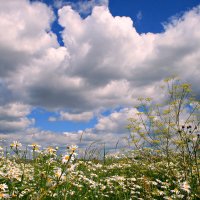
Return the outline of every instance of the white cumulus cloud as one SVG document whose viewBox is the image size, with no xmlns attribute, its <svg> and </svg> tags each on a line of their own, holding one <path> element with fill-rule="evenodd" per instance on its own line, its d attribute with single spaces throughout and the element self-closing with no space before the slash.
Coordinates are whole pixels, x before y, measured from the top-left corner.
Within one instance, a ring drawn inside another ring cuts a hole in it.
<svg viewBox="0 0 200 200">
<path fill-rule="evenodd" d="M 191 83 L 198 99 L 200 92 L 199 84 L 200 68 L 200 5 L 186 12 L 180 17 L 175 17 L 165 25 L 163 33 L 155 33 L 139 34 L 135 28 L 132 19 L 128 17 L 113 16 L 107 6 L 108 1 L 101 1 L 93 0 L 88 4 L 80 4 L 80 9 L 72 9 L 73 5 L 65 5 L 59 0 L 58 20 L 63 29 L 62 34 L 64 46 L 58 44 L 56 36 L 50 28 L 55 17 L 52 9 L 45 4 L 40 2 L 31 3 L 26 0 L 15 0 L 11 1 L 0 1 L 0 79 L 0 116 L 1 132 L 17 132 L 25 129 L 34 123 L 26 117 L 32 107 L 41 107 L 51 111 L 59 111 L 62 120 L 79 121 L 86 121 L 92 118 L 92 113 L 108 109 L 113 109 L 117 107 L 129 107 L 134 104 L 139 96 L 148 96 L 160 99 L 160 92 L 159 85 L 164 78 L 176 74 L 182 79 Z M 100 117 L 94 129 L 88 130 L 88 140 L 95 138 L 112 140 L 117 135 L 125 135 L 123 123 L 127 120 L 123 110 L 108 117 Z M 49 132 L 40 132 L 41 133 L 30 138 L 37 140 L 41 136 L 45 142 L 47 137 L 51 141 L 55 139 L 60 142 L 66 135 L 61 134 L 60 139 L 56 138 L 56 134 Z M 81 17 L 80 12 L 90 13 L 85 18 Z M 53 118 L 49 121 L 57 120 Z"/>
</svg>

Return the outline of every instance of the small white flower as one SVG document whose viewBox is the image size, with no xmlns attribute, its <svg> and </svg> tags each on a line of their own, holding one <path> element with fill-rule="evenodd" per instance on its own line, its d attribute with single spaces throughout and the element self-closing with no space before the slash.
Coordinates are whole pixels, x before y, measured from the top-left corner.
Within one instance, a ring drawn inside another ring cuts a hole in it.
<svg viewBox="0 0 200 200">
<path fill-rule="evenodd" d="M 55 172 L 55 177 L 60 178 L 62 175 L 62 169 L 61 168 L 57 168 L 56 170 L 55 168 L 54 174 Z"/>
<path fill-rule="evenodd" d="M 176 194 L 179 194 L 180 192 L 176 187 L 174 190 L 172 190 L 170 191 Z"/>
<path fill-rule="evenodd" d="M 70 151 L 74 152 L 75 151 L 77 150 L 78 146 L 76 145 L 72 145 L 68 147 Z"/>
<path fill-rule="evenodd" d="M 14 142 L 10 144 L 10 147 L 13 148 L 13 147 L 16 148 L 21 147 L 23 145 L 21 143 L 17 141 L 12 141 Z"/>
<path fill-rule="evenodd" d="M 190 193 L 190 186 L 189 185 L 186 181 L 182 183 L 181 189 L 187 192 L 188 193 Z"/>
<path fill-rule="evenodd" d="M 5 184 L 0 184 L 0 191 L 4 191 L 9 188 L 8 187 L 5 183 L 4 183 Z"/>
<path fill-rule="evenodd" d="M 0 193 L 0 200 L 1 198 L 8 199 L 10 198 L 9 194 L 4 193 Z"/>
<path fill-rule="evenodd" d="M 32 148 L 34 151 L 36 150 L 40 150 L 39 149 L 41 146 L 35 143 L 32 144 L 27 146 L 33 147 Z"/>
<path fill-rule="evenodd" d="M 62 159 L 62 163 L 66 163 L 70 161 L 73 161 L 74 160 L 74 156 L 69 156 L 71 155 L 67 154 L 63 156 Z"/>
<path fill-rule="evenodd" d="M 46 149 L 46 153 L 50 154 L 51 155 L 55 155 L 55 154 L 57 150 L 52 147 L 47 147 Z"/>
</svg>

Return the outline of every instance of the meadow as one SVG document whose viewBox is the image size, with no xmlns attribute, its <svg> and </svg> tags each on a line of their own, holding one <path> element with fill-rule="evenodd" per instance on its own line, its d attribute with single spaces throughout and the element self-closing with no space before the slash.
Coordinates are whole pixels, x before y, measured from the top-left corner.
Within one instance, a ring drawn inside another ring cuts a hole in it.
<svg viewBox="0 0 200 200">
<path fill-rule="evenodd" d="M 20 151 L 21 143 L 15 141 L 11 145 L 11 152 L 7 150 L 6 155 L 1 157 L 0 164 L 1 165 L 0 172 L 0 199 L 7 199 L 70 199 L 130 199 L 199 199 L 198 185 L 190 180 L 185 180 L 184 171 L 180 165 L 179 159 L 179 155 L 174 155 L 169 164 L 169 170 L 168 167 L 167 158 L 158 154 L 156 155 L 152 150 L 147 149 L 142 153 L 135 150 L 106 157 L 104 161 L 96 160 L 86 160 L 76 159 L 77 146 L 72 146 L 68 148 L 65 155 L 56 155 L 57 149 L 50 147 L 40 152 L 37 144 L 31 144 L 33 160 L 27 159 L 25 151 Z"/>
<path fill-rule="evenodd" d="M 8 146 L 2 146 L 0 149 L 0 199 L 16 199 L 45 200 L 49 199 L 66 200 L 80 200 L 84 199 L 93 200 L 97 199 L 102 200 L 106 199 L 111 200 L 161 200 L 200 199 L 200 155 L 199 112 L 200 104 L 191 94 L 190 85 L 182 83 L 170 79 L 166 81 L 169 95 L 164 105 L 155 104 L 150 98 L 140 98 L 138 108 L 139 111 L 137 117 L 129 118 L 127 128 L 130 132 L 129 144 L 131 148 L 116 151 L 116 153 L 108 154 L 103 153 L 101 159 L 93 156 L 90 159 L 78 156 L 79 150 L 77 145 L 66 146 L 65 152 L 59 153 L 59 148 L 53 147 L 42 148 L 39 144 L 34 143 L 27 146 L 22 145 L 19 141 L 14 141 Z"/>
</svg>

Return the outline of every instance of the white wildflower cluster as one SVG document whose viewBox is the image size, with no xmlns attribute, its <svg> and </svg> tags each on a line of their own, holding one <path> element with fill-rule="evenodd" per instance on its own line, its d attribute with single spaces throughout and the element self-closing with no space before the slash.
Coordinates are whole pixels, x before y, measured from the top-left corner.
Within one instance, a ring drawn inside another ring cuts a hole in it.
<svg viewBox="0 0 200 200">
<path fill-rule="evenodd" d="M 24 151 L 20 142 L 14 141 L 9 148 L 1 148 L 0 151 L 8 150 L 1 155 L 0 162 L 0 199 L 30 199 L 34 200 L 39 199 L 69 199 L 73 200 L 80 199 L 123 199 L 127 200 L 144 199 L 163 199 L 174 200 L 185 199 L 189 200 L 200 198 L 191 185 L 190 180 L 186 180 L 184 174 L 179 167 L 175 159 L 169 163 L 165 160 L 156 159 L 154 154 L 148 154 L 148 160 L 138 152 L 134 154 L 132 150 L 129 154 L 123 152 L 121 156 L 119 152 L 117 157 L 107 158 L 103 160 L 84 160 L 77 157 L 77 152 L 78 146 L 72 145 L 66 148 L 66 152 L 61 156 L 58 152 L 58 148 L 50 147 L 42 149 L 40 145 L 35 143 L 28 146 L 29 152 Z M 171 172 L 165 167 L 169 164 Z"/>
</svg>

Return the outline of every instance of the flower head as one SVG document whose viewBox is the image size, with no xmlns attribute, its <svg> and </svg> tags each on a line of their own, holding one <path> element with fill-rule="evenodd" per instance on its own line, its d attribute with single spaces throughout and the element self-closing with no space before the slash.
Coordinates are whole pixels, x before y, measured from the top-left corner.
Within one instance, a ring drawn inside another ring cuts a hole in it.
<svg viewBox="0 0 200 200">
<path fill-rule="evenodd" d="M 0 191 L 4 191 L 9 188 L 8 187 L 5 183 L 4 183 L 2 184 L 0 184 Z"/>
<path fill-rule="evenodd" d="M 66 163 L 70 160 L 70 156 L 71 155 L 67 154 L 63 156 L 62 159 L 62 163 Z"/>
<path fill-rule="evenodd" d="M 78 146 L 76 145 L 72 145 L 68 147 L 69 149 L 72 153 L 77 150 Z"/>
<path fill-rule="evenodd" d="M 46 152 L 50 154 L 51 155 L 55 155 L 55 154 L 57 150 L 52 147 L 47 147 Z"/>
<path fill-rule="evenodd" d="M 3 193 L 0 192 L 0 200 L 2 198 L 6 199 L 10 198 L 9 194 Z"/>
<path fill-rule="evenodd" d="M 10 144 L 10 147 L 13 148 L 18 148 L 22 146 L 22 144 L 21 143 L 17 141 L 12 141 L 14 142 Z"/>
<path fill-rule="evenodd" d="M 39 150 L 39 149 L 41 146 L 35 143 L 34 143 L 30 145 L 29 144 L 30 148 L 31 146 L 34 151 Z"/>
<path fill-rule="evenodd" d="M 190 186 L 189 185 L 186 181 L 182 183 L 181 189 L 187 192 L 188 193 L 190 193 Z"/>
</svg>

